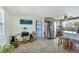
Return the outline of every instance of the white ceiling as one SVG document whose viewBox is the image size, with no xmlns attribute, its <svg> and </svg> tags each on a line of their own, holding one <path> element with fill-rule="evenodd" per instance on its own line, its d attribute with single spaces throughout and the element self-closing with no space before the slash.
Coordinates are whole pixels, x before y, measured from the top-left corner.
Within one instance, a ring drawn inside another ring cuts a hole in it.
<svg viewBox="0 0 79 59">
<path fill-rule="evenodd" d="M 77 6 L 71 6 L 73 7 L 69 6 L 70 7 L 62 6 L 5 6 L 7 7 L 3 7 L 5 8 L 11 13 L 14 15 L 19 15 L 32 16 L 45 17 L 50 16 L 51 18 L 51 16 L 55 18 L 61 18 L 66 14 L 69 16 L 78 16 L 79 14 L 79 7 Z"/>
</svg>

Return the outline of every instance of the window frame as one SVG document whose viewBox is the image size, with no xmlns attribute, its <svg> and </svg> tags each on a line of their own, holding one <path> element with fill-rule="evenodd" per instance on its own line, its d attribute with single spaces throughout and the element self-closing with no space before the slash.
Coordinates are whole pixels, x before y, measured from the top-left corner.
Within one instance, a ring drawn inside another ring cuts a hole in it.
<svg viewBox="0 0 79 59">
<path fill-rule="evenodd" d="M 0 32 L 0 39 L 4 38 L 5 36 L 5 25 L 4 21 L 5 23 L 4 16 L 4 11 L 1 7 L 0 9 L 1 17 L 2 21 L 0 23 L 2 23 L 3 27 L 3 30 L 2 35 Z"/>
</svg>

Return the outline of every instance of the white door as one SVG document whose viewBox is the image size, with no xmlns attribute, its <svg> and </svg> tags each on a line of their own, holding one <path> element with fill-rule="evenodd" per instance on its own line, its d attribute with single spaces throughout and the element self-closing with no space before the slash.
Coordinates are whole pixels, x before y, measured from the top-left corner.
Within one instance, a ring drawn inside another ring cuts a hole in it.
<svg viewBox="0 0 79 59">
<path fill-rule="evenodd" d="M 37 36 L 38 38 L 42 38 L 42 21 L 40 20 L 36 20 L 36 28 Z"/>
</svg>

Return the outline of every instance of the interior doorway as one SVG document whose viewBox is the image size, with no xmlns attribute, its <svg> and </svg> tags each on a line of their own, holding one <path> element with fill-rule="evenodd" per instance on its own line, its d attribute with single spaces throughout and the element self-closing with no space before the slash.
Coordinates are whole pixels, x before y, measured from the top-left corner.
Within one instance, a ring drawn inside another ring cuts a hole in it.
<svg viewBox="0 0 79 59">
<path fill-rule="evenodd" d="M 54 23 L 54 19 L 51 17 L 46 17 L 45 20 L 45 30 L 43 31 L 45 31 L 44 35 L 45 33 L 45 38 L 50 39 L 54 39 L 55 30 L 54 26 L 55 28 Z"/>
</svg>

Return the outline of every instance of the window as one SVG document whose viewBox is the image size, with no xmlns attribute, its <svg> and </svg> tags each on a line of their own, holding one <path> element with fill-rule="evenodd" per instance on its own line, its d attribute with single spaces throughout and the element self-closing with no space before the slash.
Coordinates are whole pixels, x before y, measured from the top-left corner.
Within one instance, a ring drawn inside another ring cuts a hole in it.
<svg viewBox="0 0 79 59">
<path fill-rule="evenodd" d="M 71 20 L 63 21 L 62 23 L 63 27 L 75 27 L 75 22 L 79 22 L 79 19 L 74 19 L 76 20 Z"/>
<path fill-rule="evenodd" d="M 70 31 L 77 31 L 77 28 L 79 28 L 75 25 L 77 21 L 79 24 L 79 19 L 73 19 L 71 20 L 64 21 L 62 22 L 63 28 L 63 30 Z"/>
<path fill-rule="evenodd" d="M 4 34 L 3 33 L 3 23 L 0 23 L 0 35 Z"/>
<path fill-rule="evenodd" d="M 4 36 L 4 13 L 2 9 L 0 7 L 0 37 Z"/>
</svg>

